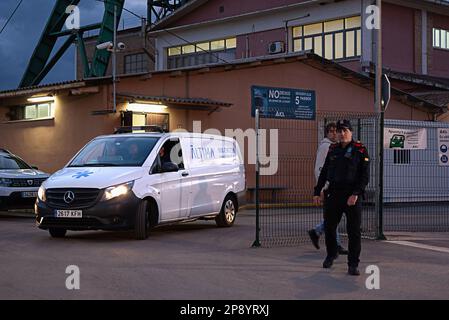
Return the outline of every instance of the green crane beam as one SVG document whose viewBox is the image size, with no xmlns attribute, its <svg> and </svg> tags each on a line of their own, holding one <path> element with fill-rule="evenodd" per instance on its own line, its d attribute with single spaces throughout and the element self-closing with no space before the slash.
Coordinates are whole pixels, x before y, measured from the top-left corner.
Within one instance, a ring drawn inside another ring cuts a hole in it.
<svg viewBox="0 0 449 320">
<path fill-rule="evenodd" d="M 187 3 L 190 0 L 147 0 L 147 21 L 152 25 L 162 19 L 171 14 L 180 7 Z"/>
<path fill-rule="evenodd" d="M 125 0 L 107 0 L 104 2 L 105 10 L 103 20 L 99 35 L 97 40 L 97 44 L 104 43 L 104 42 L 113 41 L 114 28 L 118 28 L 119 23 L 120 19 L 122 13 Z M 106 73 L 111 53 L 106 50 L 101 50 L 95 49 L 94 56 L 92 61 L 92 65 L 90 69 L 90 76 L 95 77 L 104 76 Z M 114 26 L 114 6 L 116 9 L 116 26 Z"/>
<path fill-rule="evenodd" d="M 50 33 L 54 32 L 54 30 L 60 31 L 62 28 L 69 14 L 65 12 L 67 7 L 70 5 L 77 5 L 80 0 L 58 0 L 55 5 L 48 21 L 37 45 L 35 49 L 20 83 L 19 87 L 24 87 L 38 84 L 37 78 L 41 73 L 45 67 L 46 64 L 57 41 L 57 37 L 50 36 Z"/>
<path fill-rule="evenodd" d="M 19 87 L 25 87 L 39 84 L 70 46 L 76 38 L 78 40 L 80 53 L 84 54 L 82 57 L 84 68 L 84 76 L 105 76 L 111 53 L 106 50 L 101 50 L 95 49 L 94 55 L 91 67 L 89 67 L 87 59 L 85 55 L 84 42 L 82 35 L 84 31 L 96 29 L 100 28 L 98 39 L 98 43 L 113 41 L 113 34 L 114 28 L 117 28 L 122 13 L 125 0 L 104 0 L 104 5 L 105 9 L 102 24 L 97 24 L 89 25 L 76 30 L 62 30 L 69 13 L 66 13 L 66 8 L 71 5 L 78 5 L 81 0 L 57 0 L 32 56 L 20 82 Z M 51 54 L 58 39 L 64 36 L 70 36 L 60 48 L 54 56 L 50 58 Z M 114 27 L 114 7 L 116 8 L 117 21 L 117 25 Z"/>
</svg>

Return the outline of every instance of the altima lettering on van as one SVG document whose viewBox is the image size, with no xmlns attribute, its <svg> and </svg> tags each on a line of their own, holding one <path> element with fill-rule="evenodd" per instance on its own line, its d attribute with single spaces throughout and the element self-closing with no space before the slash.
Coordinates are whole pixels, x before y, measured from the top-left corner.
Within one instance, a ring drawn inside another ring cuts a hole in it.
<svg viewBox="0 0 449 320">
<path fill-rule="evenodd" d="M 218 148 L 219 154 L 221 154 L 221 158 L 229 158 L 234 157 L 236 156 L 236 152 L 235 148 Z"/>
<path fill-rule="evenodd" d="M 196 147 L 196 148 L 192 145 L 191 144 L 191 149 L 192 159 L 198 159 L 203 160 L 212 159 L 216 159 L 215 153 L 213 149 L 214 148 L 200 147 Z"/>
</svg>

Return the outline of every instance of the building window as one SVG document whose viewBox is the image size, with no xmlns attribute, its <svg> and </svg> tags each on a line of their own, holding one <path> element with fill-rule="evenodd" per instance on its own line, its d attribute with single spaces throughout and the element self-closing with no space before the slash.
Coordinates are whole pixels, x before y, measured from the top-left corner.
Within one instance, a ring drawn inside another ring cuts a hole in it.
<svg viewBox="0 0 449 320">
<path fill-rule="evenodd" d="M 411 150 L 394 150 L 394 164 L 410 164 L 411 162 Z"/>
<path fill-rule="evenodd" d="M 190 44 L 181 46 L 171 47 L 167 49 L 167 65 L 168 69 L 178 68 L 204 64 L 213 63 L 217 63 L 221 61 L 235 60 L 236 49 L 237 43 L 236 38 L 228 38 L 226 39 L 222 39 Z"/>
<path fill-rule="evenodd" d="M 433 46 L 434 48 L 445 49 L 449 50 L 449 31 L 441 29 L 433 28 Z"/>
<path fill-rule="evenodd" d="M 127 74 L 140 73 L 144 72 L 148 72 L 148 61 L 147 57 L 145 53 L 137 53 L 139 54 L 135 54 L 127 55 L 125 57 L 125 65 L 124 63 L 125 68 L 124 73 Z"/>
<path fill-rule="evenodd" d="M 293 51 L 311 50 L 316 54 L 330 60 L 335 60 L 359 57 L 361 56 L 361 16 L 353 17 L 328 21 L 301 26 L 293 27 Z"/>
<path fill-rule="evenodd" d="M 25 120 L 35 120 L 53 118 L 54 116 L 54 102 L 47 102 L 45 103 L 36 104 L 21 106 L 11 107 L 7 115 L 8 115 L 10 121 Z"/>
</svg>

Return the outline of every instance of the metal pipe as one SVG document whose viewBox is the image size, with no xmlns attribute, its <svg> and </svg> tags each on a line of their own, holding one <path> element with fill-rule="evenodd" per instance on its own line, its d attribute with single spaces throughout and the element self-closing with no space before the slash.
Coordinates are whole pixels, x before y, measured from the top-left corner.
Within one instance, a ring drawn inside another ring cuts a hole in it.
<svg viewBox="0 0 449 320">
<path fill-rule="evenodd" d="M 256 106 L 255 113 L 256 138 L 256 186 L 255 190 L 256 210 L 256 238 L 252 246 L 255 247 L 259 247 L 261 246 L 260 241 L 260 213 L 259 192 L 259 183 L 260 173 L 259 169 L 260 164 L 259 159 L 259 122 L 260 116 L 259 111 L 260 111 L 258 106 Z"/>
<path fill-rule="evenodd" d="M 117 37 L 117 7 L 118 6 L 114 5 L 114 33 L 113 37 L 114 37 L 113 41 L 112 56 L 113 64 L 112 68 L 113 78 L 113 112 L 115 113 L 117 109 L 116 106 L 116 57 Z"/>
<path fill-rule="evenodd" d="M 378 154 L 377 169 L 378 182 L 377 189 L 378 215 L 378 222 L 377 239 L 381 240 L 385 240 L 385 237 L 383 233 L 383 187 L 384 141 L 384 108 L 382 104 L 382 75 L 383 71 L 382 64 L 382 0 L 377 0 L 377 3 L 379 15 L 379 29 L 377 29 L 376 50 L 377 54 L 376 61 L 375 95 L 375 109 L 378 116 L 378 123 L 379 139 L 377 147 L 377 156 Z"/>
</svg>

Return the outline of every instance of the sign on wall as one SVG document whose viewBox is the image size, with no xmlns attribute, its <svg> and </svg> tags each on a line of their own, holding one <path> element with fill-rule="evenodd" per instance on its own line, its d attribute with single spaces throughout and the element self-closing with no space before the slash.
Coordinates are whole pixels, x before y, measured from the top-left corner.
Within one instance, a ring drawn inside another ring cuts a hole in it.
<svg viewBox="0 0 449 320">
<path fill-rule="evenodd" d="M 287 119 L 310 120 L 315 120 L 316 112 L 316 98 L 315 91 L 310 90 L 283 88 L 264 87 L 256 86 L 252 86 L 251 90 L 252 108 L 252 117 L 256 116 L 255 115 L 256 106 L 260 111 L 260 117 L 267 118 Z"/>
<path fill-rule="evenodd" d="M 449 156 L 449 150 L 448 152 L 449 144 L 449 128 L 439 128 L 438 130 L 437 128 L 438 140 L 438 149 L 439 161 L 439 165 L 444 166 L 448 166 L 449 164 L 449 160 L 448 162 Z"/>
<path fill-rule="evenodd" d="M 427 149 L 427 131 L 425 128 L 415 129 L 388 128 L 387 128 L 384 128 L 384 149 L 395 149 L 412 150 Z"/>
</svg>

